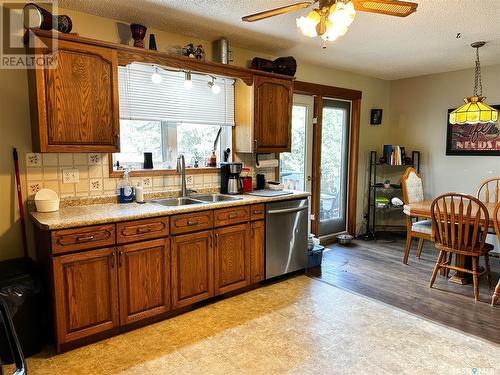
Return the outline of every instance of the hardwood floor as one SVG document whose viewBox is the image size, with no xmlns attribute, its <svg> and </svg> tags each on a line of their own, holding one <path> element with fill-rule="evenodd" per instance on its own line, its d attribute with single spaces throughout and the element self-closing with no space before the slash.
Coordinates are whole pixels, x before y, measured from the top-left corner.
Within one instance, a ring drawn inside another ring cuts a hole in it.
<svg viewBox="0 0 500 375">
<path fill-rule="evenodd" d="M 426 243 L 420 259 L 415 258 L 416 241 L 413 243 L 408 265 L 402 263 L 405 237 L 395 234 L 387 234 L 385 240 L 369 241 L 357 240 L 349 246 L 332 245 L 324 254 L 322 267 L 308 270 L 308 275 L 328 283 L 380 301 L 420 316 L 500 344 L 500 305 L 489 306 L 494 288 L 488 288 L 485 276 L 480 278 L 480 291 L 479 302 L 475 303 L 474 299 L 472 283 L 462 286 L 450 282 L 439 274 L 432 290 L 427 286 L 438 254 L 431 243 Z M 493 287 L 497 283 L 500 273 L 500 259 L 491 257 Z"/>
</svg>

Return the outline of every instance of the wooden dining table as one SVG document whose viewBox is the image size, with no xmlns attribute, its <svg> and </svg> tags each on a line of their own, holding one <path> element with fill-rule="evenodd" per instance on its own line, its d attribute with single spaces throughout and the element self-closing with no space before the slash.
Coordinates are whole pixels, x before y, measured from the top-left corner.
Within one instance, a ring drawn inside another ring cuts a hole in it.
<svg viewBox="0 0 500 375">
<path fill-rule="evenodd" d="M 431 205 L 434 200 L 425 200 L 423 201 L 404 205 L 403 213 L 411 217 L 426 219 L 431 219 Z M 495 204 L 483 202 L 488 211 L 489 219 L 487 223 L 485 223 L 483 217 L 480 222 L 480 223 L 490 228 L 494 229 L 493 215 Z M 457 271 L 450 279 L 451 282 L 464 285 L 469 283 L 470 275 Z M 456 258 L 455 263 L 458 267 L 471 269 L 471 258 L 465 256 L 456 254 Z M 472 218 L 474 218 L 477 211 L 473 209 L 472 212 Z M 456 207 L 458 207 L 457 203 Z"/>
</svg>

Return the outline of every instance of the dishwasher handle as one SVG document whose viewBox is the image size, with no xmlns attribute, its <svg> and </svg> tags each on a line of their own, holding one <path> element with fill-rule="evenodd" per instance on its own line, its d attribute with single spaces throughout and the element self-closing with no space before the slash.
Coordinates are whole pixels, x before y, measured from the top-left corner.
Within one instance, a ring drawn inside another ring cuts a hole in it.
<svg viewBox="0 0 500 375">
<path fill-rule="evenodd" d="M 267 211 L 268 214 L 275 214 L 290 213 L 299 212 L 308 209 L 308 205 L 300 207 L 294 208 L 270 210 Z"/>
</svg>

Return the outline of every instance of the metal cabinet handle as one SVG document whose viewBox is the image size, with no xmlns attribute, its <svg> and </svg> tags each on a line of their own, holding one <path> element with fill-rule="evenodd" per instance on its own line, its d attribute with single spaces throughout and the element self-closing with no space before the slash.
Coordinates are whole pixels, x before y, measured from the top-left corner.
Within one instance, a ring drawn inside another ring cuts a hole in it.
<svg viewBox="0 0 500 375">
<path fill-rule="evenodd" d="M 214 247 L 214 243 L 213 236 L 214 235 L 210 234 L 210 244 L 212 245 L 209 245 L 213 248 Z"/>
<path fill-rule="evenodd" d="M 265 212 L 262 210 L 253 210 L 253 214 L 262 214 Z"/>
<path fill-rule="evenodd" d="M 115 262 L 116 252 L 114 251 L 110 254 L 111 258 L 111 268 L 114 268 L 115 264 Z"/>
<path fill-rule="evenodd" d="M 93 235 L 90 235 L 86 236 L 82 236 L 76 237 L 76 241 L 79 242 L 86 242 L 91 241 L 95 239 L 95 236 Z"/>
<path fill-rule="evenodd" d="M 136 232 L 140 234 L 143 233 L 147 233 L 152 231 L 152 228 L 149 226 L 145 227 L 140 227 L 136 229 Z"/>
<path fill-rule="evenodd" d="M 197 225 L 200 223 L 197 221 L 187 221 L 187 225 L 191 226 L 195 225 Z"/>
<path fill-rule="evenodd" d="M 236 213 L 231 213 L 227 216 L 231 219 L 235 218 L 239 215 Z"/>
<path fill-rule="evenodd" d="M 215 237 L 215 247 L 218 247 L 218 244 L 219 234 L 216 234 Z"/>
<path fill-rule="evenodd" d="M 256 139 L 254 139 L 254 152 L 258 147 L 258 140 Z"/>
<path fill-rule="evenodd" d="M 120 268 L 122 265 L 122 256 L 123 252 L 121 251 L 119 251 L 118 254 L 118 264 Z"/>
</svg>

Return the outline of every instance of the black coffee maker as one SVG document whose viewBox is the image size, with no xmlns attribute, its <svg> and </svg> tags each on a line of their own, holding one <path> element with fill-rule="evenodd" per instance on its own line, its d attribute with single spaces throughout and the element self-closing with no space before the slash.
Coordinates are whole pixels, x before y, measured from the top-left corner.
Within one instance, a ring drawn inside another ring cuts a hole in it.
<svg viewBox="0 0 500 375">
<path fill-rule="evenodd" d="M 221 194 L 238 194 L 242 192 L 242 184 L 241 180 L 240 175 L 242 168 L 242 163 L 221 163 L 221 183 L 220 190 Z"/>
</svg>

